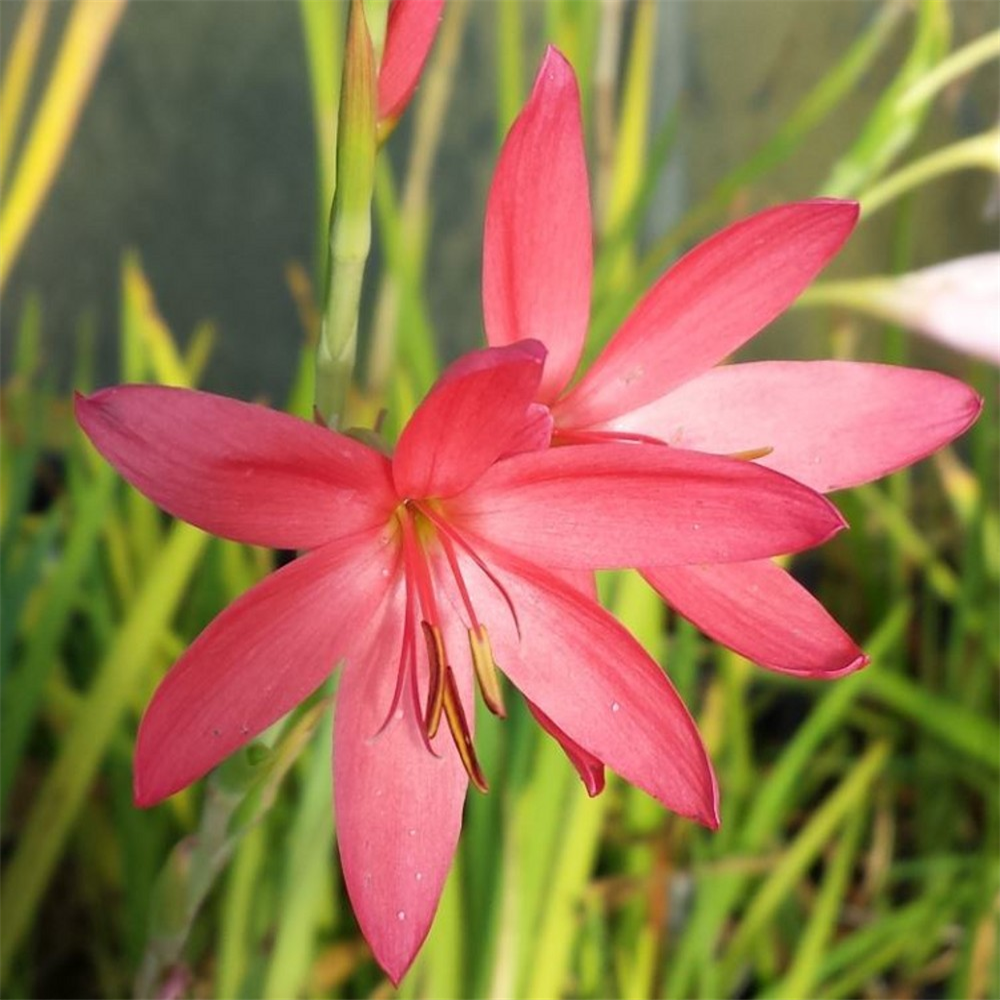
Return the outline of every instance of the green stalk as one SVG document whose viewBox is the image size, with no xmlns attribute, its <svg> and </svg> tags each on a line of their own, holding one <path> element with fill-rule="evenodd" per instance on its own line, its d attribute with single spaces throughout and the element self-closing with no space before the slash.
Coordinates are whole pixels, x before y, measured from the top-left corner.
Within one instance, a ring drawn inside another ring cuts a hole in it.
<svg viewBox="0 0 1000 1000">
<path fill-rule="evenodd" d="M 316 371 L 316 411 L 328 426 L 336 428 L 343 426 L 348 391 L 355 365 L 359 308 L 364 274 L 371 241 L 371 208 L 374 180 L 377 100 L 375 55 L 361 0 L 352 0 L 349 14 L 340 106 L 336 163 L 336 187 L 331 214 L 328 267 Z M 384 23 L 377 35 L 384 36 Z"/>
<path fill-rule="evenodd" d="M 864 218 L 869 218 L 888 204 L 905 193 L 942 176 L 962 170 L 979 168 L 1000 174 L 1000 130 L 993 130 L 953 144 L 920 158 L 871 187 L 860 196 Z"/>
<path fill-rule="evenodd" d="M 400 346 L 405 353 L 408 369 L 417 357 L 419 371 L 428 373 L 426 384 L 419 384 L 418 392 L 427 390 L 437 370 L 432 327 L 427 317 L 422 286 L 431 218 L 429 195 L 436 158 L 440 146 L 471 4 L 465 0 L 451 0 L 430 60 L 425 68 L 413 116 L 412 144 L 401 201 L 397 203 L 392 184 L 392 170 L 386 156 L 378 162 L 375 184 L 376 216 L 389 267 L 383 273 L 372 322 L 366 386 L 376 405 L 382 405 L 394 365 L 398 365 Z M 398 329 L 406 331 L 403 345 L 395 343 Z"/>
<path fill-rule="evenodd" d="M 970 73 L 985 63 L 1000 56 L 1000 29 L 984 35 L 951 54 L 937 65 L 934 70 L 926 74 L 901 95 L 898 102 L 899 111 L 906 111 L 927 101 L 956 80 Z"/>
<path fill-rule="evenodd" d="M 326 238 L 327 208 L 332 202 L 335 187 L 338 111 L 340 89 L 340 55 L 343 26 L 339 6 L 327 0 L 300 0 L 299 7 L 305 39 L 317 157 L 317 193 L 319 210 L 317 214 L 317 247 L 315 276 L 318 282 L 323 274 Z"/>
</svg>

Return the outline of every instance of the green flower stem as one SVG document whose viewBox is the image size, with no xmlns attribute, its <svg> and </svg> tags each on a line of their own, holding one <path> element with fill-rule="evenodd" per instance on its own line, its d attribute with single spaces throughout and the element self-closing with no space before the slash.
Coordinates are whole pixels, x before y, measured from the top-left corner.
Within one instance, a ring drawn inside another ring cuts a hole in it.
<svg viewBox="0 0 1000 1000">
<path fill-rule="evenodd" d="M 313 126 L 316 139 L 318 203 L 321 208 L 317 215 L 317 250 L 315 262 L 315 277 L 322 280 L 327 236 L 327 221 L 323 216 L 332 201 L 335 188 L 338 106 L 340 93 L 341 59 L 343 23 L 338 8 L 325 0 L 300 0 L 299 6 L 307 55 L 313 116 Z"/>
<path fill-rule="evenodd" d="M 341 427 L 356 357 L 358 317 L 364 273 L 371 242 L 371 209 L 376 149 L 376 62 L 362 0 L 353 0 L 348 18 L 347 37 L 341 92 L 336 161 L 337 180 L 331 215 L 327 277 L 316 371 L 316 409 L 328 427 Z M 385 4 L 372 4 L 373 14 L 382 18 L 381 28 L 374 34 L 384 37 Z"/>
<path fill-rule="evenodd" d="M 882 293 L 893 285 L 895 279 L 888 277 L 870 277 L 866 278 L 840 281 L 817 282 L 803 292 L 795 304 L 795 308 L 802 307 L 829 306 L 852 309 L 888 322 L 895 322 L 897 318 L 895 312 L 886 305 Z"/>
<path fill-rule="evenodd" d="M 1000 130 L 994 130 L 953 144 L 919 159 L 874 185 L 860 196 L 864 218 L 868 219 L 886 205 L 907 192 L 936 178 L 961 170 L 972 168 L 981 168 L 1000 174 Z"/>
<path fill-rule="evenodd" d="M 971 72 L 990 60 L 1000 56 L 1000 29 L 984 35 L 951 54 L 936 66 L 934 70 L 924 76 L 908 89 L 900 98 L 898 105 L 899 111 L 906 111 L 928 100 L 958 78 Z"/>
<path fill-rule="evenodd" d="M 376 211 L 388 267 L 383 274 L 374 312 L 367 375 L 368 392 L 381 405 L 398 352 L 407 348 L 429 363 L 420 366 L 433 380 L 436 363 L 433 357 L 433 337 L 422 298 L 422 282 L 430 217 L 430 187 L 445 124 L 466 25 L 472 5 L 465 0 L 451 0 L 431 57 L 423 73 L 419 98 L 414 109 L 411 150 L 401 199 L 397 205 L 390 189 L 391 169 L 386 159 L 379 164 L 375 191 Z M 398 345 L 395 337 L 404 317 L 407 345 Z M 421 392 L 429 386 L 420 385 Z"/>
<path fill-rule="evenodd" d="M 40 791 L 19 837 L 19 847 L 2 882 L 0 917 L 4 930 L 0 945 L 0 978 L 4 977 L 31 922 L 104 753 L 114 734 L 122 713 L 156 650 L 163 632 L 187 590 L 188 583 L 210 536 L 180 522 L 173 528 L 106 657 L 73 725 L 61 745 L 61 752 Z"/>
</svg>

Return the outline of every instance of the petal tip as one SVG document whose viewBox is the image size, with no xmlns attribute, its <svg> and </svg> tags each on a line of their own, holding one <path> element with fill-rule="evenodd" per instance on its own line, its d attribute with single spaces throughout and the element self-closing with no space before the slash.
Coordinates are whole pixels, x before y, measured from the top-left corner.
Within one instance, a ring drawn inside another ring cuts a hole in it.
<svg viewBox="0 0 1000 1000">
<path fill-rule="evenodd" d="M 721 818 L 719 804 L 719 794 L 717 786 L 713 787 L 713 800 L 710 810 L 704 812 L 694 817 L 701 825 L 714 832 L 720 828 L 721 824 Z"/>
<path fill-rule="evenodd" d="M 536 83 L 540 83 L 544 80 L 559 83 L 572 82 L 575 86 L 575 73 L 569 61 L 557 47 L 550 43 L 546 47 L 538 73 Z"/>
<path fill-rule="evenodd" d="M 843 670 L 841 676 L 856 672 L 870 665 L 871 659 L 868 655 L 862 652 Z"/>
<path fill-rule="evenodd" d="M 825 197 L 808 200 L 805 204 L 823 208 L 853 228 L 860 216 L 861 207 L 859 202 L 855 200 Z"/>
<path fill-rule="evenodd" d="M 870 665 L 871 661 L 870 657 L 859 650 L 854 657 L 843 666 L 823 670 L 817 669 L 799 673 L 799 677 L 809 680 L 830 681 L 846 677 Z"/>
<path fill-rule="evenodd" d="M 136 807 L 142 809 L 148 809 L 158 804 L 164 797 L 153 792 L 143 780 L 139 769 L 136 767 L 133 777 L 133 802 Z"/>
</svg>

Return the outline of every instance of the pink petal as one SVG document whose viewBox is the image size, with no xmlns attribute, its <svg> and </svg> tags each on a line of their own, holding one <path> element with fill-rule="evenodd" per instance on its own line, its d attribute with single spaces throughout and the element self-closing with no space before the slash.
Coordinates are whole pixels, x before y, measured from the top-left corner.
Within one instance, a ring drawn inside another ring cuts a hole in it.
<svg viewBox="0 0 1000 1000">
<path fill-rule="evenodd" d="M 601 793 L 605 786 L 605 778 L 603 762 L 585 750 L 563 732 L 531 701 L 526 699 L 526 704 L 539 725 L 558 742 L 578 773 L 590 796 L 594 797 Z"/>
<path fill-rule="evenodd" d="M 465 488 L 503 454 L 524 438 L 526 422 L 542 373 L 546 349 L 536 341 L 525 341 L 514 345 L 471 352 L 452 365 L 429 392 L 400 435 L 392 465 L 394 479 L 399 495 L 405 498 L 447 497 Z"/>
<path fill-rule="evenodd" d="M 99 451 L 125 479 L 169 513 L 215 535 L 274 548 L 311 548 L 380 523 L 395 503 L 387 460 L 380 454 L 351 439 L 277 411 L 207 393 L 177 388 L 134 385 L 112 387 L 74 400 L 77 421 Z"/>
<path fill-rule="evenodd" d="M 556 577 L 537 566 L 484 546 L 478 549 L 505 588 L 517 611 L 520 638 L 502 604 L 490 595 L 494 585 L 477 576 L 475 598 L 477 609 L 494 602 L 495 610 L 487 620 L 498 665 L 519 690 L 564 734 L 586 752 L 653 796 L 670 809 L 713 828 L 718 825 L 718 793 L 711 765 L 693 720 L 663 671 L 611 615 Z"/>
<path fill-rule="evenodd" d="M 673 607 L 713 639 L 761 665 L 780 672 L 819 679 L 832 679 L 854 671 L 868 664 L 868 658 L 814 597 L 781 568 L 767 560 L 719 565 L 663 567 L 642 571 L 645 577 Z"/>
<path fill-rule="evenodd" d="M 883 365 L 829 361 L 809 362 L 763 362 L 722 366 L 690 381 L 662 399 L 609 422 L 607 428 L 655 436 L 674 446 L 726 454 L 769 448 L 774 450 L 757 461 L 824 492 L 867 482 L 920 460 L 964 432 L 977 418 L 983 401 L 965 384 L 935 372 Z"/>
<path fill-rule="evenodd" d="M 377 636 L 375 611 L 382 603 L 391 580 L 387 573 L 397 558 L 391 546 L 380 545 L 378 533 L 371 532 L 310 553 L 270 575 L 218 615 L 168 673 L 156 691 L 141 721 L 135 754 L 134 789 L 136 804 L 147 807 L 189 785 L 277 720 L 308 695 L 330 674 L 340 659 L 367 661 L 367 649 Z"/>
<path fill-rule="evenodd" d="M 403 606 L 398 593 L 368 662 L 347 664 L 338 690 L 334 745 L 334 793 L 339 847 L 345 882 L 357 920 L 380 965 L 397 985 L 406 972 L 428 933 L 458 840 L 468 779 L 444 723 L 433 744 L 437 757 L 427 749 L 420 734 L 410 702 L 404 697 L 401 714 L 383 727 L 392 703 L 399 660 Z M 456 659 L 456 675 L 468 716 L 471 720 L 471 672 Z M 421 698 L 426 695 L 425 671 L 422 667 Z"/>
<path fill-rule="evenodd" d="M 724 359 L 785 310 L 840 248 L 857 222 L 858 206 L 852 202 L 820 199 L 775 207 L 731 225 L 691 250 L 651 288 L 569 396 L 556 409 L 559 427 L 587 428 L 648 403 Z"/>
<path fill-rule="evenodd" d="M 831 503 L 799 483 L 748 462 L 646 444 L 601 444 L 568 446 L 514 456 L 494 466 L 474 486 L 448 503 L 449 516 L 471 533 L 545 566 L 575 569 L 617 568 L 631 566 L 744 561 L 820 545 L 845 524 Z"/>
<path fill-rule="evenodd" d="M 532 93 L 504 143 L 488 199 L 484 240 L 483 283 L 484 321 L 489 344 L 501 345 L 532 337 L 543 342 L 549 350 L 539 400 L 551 403 L 568 382 L 580 358 L 588 325 L 592 271 L 592 235 L 587 173 L 582 134 L 579 93 L 573 69 L 551 45 L 547 50 Z"/>
<path fill-rule="evenodd" d="M 550 446 L 554 427 L 553 420 L 550 409 L 542 404 L 534 403 L 528 407 L 524 420 L 523 427 L 509 444 L 507 450 L 501 458 L 524 452 L 542 450 Z"/>
<path fill-rule="evenodd" d="M 443 0 L 392 0 L 389 8 L 382 61 L 378 77 L 378 117 L 380 121 L 393 120 L 399 117 L 412 96 L 440 23 Z"/>
</svg>

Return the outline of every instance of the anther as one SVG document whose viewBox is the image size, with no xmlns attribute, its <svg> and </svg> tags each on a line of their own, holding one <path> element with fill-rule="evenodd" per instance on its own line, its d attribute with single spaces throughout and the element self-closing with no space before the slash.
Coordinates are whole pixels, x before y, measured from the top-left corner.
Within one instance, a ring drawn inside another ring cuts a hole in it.
<svg viewBox="0 0 1000 1000">
<path fill-rule="evenodd" d="M 488 792 L 488 784 L 482 771 L 476 756 L 471 735 L 451 669 L 446 667 L 444 682 L 444 711 L 452 737 L 468 776 L 477 789 L 484 793 Z"/>
<path fill-rule="evenodd" d="M 502 718 L 506 716 L 500 684 L 497 665 L 494 659 L 486 627 L 480 624 L 477 628 L 470 628 L 468 632 L 472 659 L 479 687 L 486 705 L 493 714 Z"/>
<path fill-rule="evenodd" d="M 768 446 L 758 448 L 729 454 L 726 457 L 737 460 L 751 461 L 765 457 L 773 452 L 773 447 Z"/>
<path fill-rule="evenodd" d="M 438 730 L 446 696 L 445 674 L 449 671 L 446 663 L 444 646 L 440 628 L 425 621 L 421 623 L 427 645 L 430 671 L 428 694 L 424 724 L 427 736 L 433 740 Z"/>
</svg>

